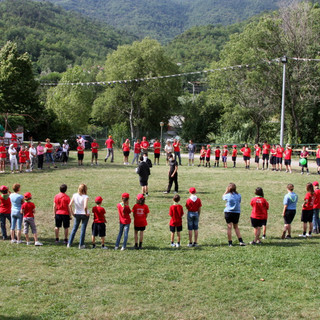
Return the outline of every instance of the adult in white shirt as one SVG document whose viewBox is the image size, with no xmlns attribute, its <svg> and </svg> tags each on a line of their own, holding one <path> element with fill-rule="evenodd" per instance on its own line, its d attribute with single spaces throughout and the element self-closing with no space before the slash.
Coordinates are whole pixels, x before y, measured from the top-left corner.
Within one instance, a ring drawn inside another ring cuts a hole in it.
<svg viewBox="0 0 320 320">
<path fill-rule="evenodd" d="M 11 173 L 14 173 L 13 168 L 15 165 L 15 170 L 18 171 L 18 169 L 17 156 L 16 158 L 17 153 L 16 149 L 15 149 L 13 144 L 10 144 L 8 151 L 9 155 L 10 164 L 11 168 Z"/>
<path fill-rule="evenodd" d="M 31 172 L 34 168 L 36 161 L 37 155 L 37 151 L 35 147 L 34 148 L 33 144 L 30 144 L 29 150 L 30 166 L 30 170 Z"/>
<path fill-rule="evenodd" d="M 78 192 L 73 195 L 69 205 L 70 212 L 74 217 L 74 223 L 72 231 L 70 235 L 67 247 L 71 247 L 76 233 L 81 222 L 82 223 L 81 228 L 80 238 L 79 249 L 85 249 L 85 244 L 84 246 L 86 228 L 89 220 L 90 213 L 88 209 L 88 205 L 87 186 L 84 184 L 80 184 L 78 188 Z M 73 208 L 73 203 L 74 205 L 74 211 Z"/>
<path fill-rule="evenodd" d="M 168 166 L 169 163 L 169 158 L 173 151 L 173 147 L 170 141 L 171 140 L 167 140 L 167 141 L 166 145 L 164 149 L 166 153 L 166 162 Z"/>
<path fill-rule="evenodd" d="M 69 146 L 68 142 L 66 141 L 68 140 L 64 140 L 64 144 L 62 146 L 62 161 L 64 165 L 66 165 L 68 160 Z"/>
</svg>

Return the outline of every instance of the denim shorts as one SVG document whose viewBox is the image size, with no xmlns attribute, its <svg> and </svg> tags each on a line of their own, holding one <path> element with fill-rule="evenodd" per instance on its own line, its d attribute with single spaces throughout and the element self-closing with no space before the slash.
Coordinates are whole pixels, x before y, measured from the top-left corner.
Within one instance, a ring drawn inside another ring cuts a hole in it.
<svg viewBox="0 0 320 320">
<path fill-rule="evenodd" d="M 188 225 L 188 230 L 198 230 L 199 216 L 198 212 L 192 212 L 188 211 L 187 219 Z"/>
</svg>

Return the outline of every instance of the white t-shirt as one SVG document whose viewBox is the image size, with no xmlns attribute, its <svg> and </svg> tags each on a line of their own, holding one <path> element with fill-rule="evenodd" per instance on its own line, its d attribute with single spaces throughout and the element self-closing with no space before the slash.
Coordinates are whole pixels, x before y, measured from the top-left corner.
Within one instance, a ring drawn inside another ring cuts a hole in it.
<svg viewBox="0 0 320 320">
<path fill-rule="evenodd" d="M 37 152 L 36 148 L 32 147 L 30 147 L 29 150 L 29 154 L 30 158 L 36 157 L 37 153 Z"/>
<path fill-rule="evenodd" d="M 166 145 L 165 148 L 164 147 L 166 153 L 172 153 L 173 152 L 173 148 L 172 145 Z"/>
<path fill-rule="evenodd" d="M 8 154 L 9 152 L 9 159 L 12 160 L 16 159 L 16 153 L 17 153 L 15 148 L 13 147 L 9 147 Z"/>
<path fill-rule="evenodd" d="M 72 198 L 74 202 L 75 208 L 75 214 L 86 214 L 84 207 L 85 199 L 88 199 L 88 196 L 86 195 L 80 195 L 79 193 L 75 193 Z"/>
<path fill-rule="evenodd" d="M 64 149 L 62 151 L 66 153 L 67 153 L 69 149 L 69 145 L 67 144 L 63 144 L 62 148 Z"/>
</svg>

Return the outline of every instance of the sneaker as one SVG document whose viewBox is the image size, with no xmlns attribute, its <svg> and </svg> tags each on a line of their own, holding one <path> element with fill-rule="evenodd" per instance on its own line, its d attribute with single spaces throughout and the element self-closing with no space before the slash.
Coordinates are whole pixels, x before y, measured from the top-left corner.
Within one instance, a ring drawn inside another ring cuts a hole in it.
<svg viewBox="0 0 320 320">
<path fill-rule="evenodd" d="M 68 241 L 66 240 L 64 240 L 64 244 L 67 245 L 68 243 Z"/>
<path fill-rule="evenodd" d="M 120 248 L 116 246 L 115 246 L 114 250 L 118 250 Z"/>
<path fill-rule="evenodd" d="M 285 239 L 292 239 L 291 236 L 292 235 L 286 235 Z"/>
<path fill-rule="evenodd" d="M 307 238 L 305 237 L 307 237 L 306 234 L 300 234 L 299 237 Z"/>
<path fill-rule="evenodd" d="M 85 245 L 79 245 L 79 249 L 85 249 Z"/>
<path fill-rule="evenodd" d="M 227 245 L 230 247 L 233 247 L 233 244 L 231 243 Z"/>
<path fill-rule="evenodd" d="M 122 247 L 121 250 L 122 251 L 126 250 L 126 248 L 124 247 Z"/>
<path fill-rule="evenodd" d="M 109 248 L 105 246 L 101 246 L 101 249 L 107 249 Z"/>
<path fill-rule="evenodd" d="M 262 243 L 260 240 L 256 242 L 257 245 L 261 245 Z"/>
<path fill-rule="evenodd" d="M 198 243 L 194 242 L 192 246 L 194 247 L 198 247 L 199 246 Z"/>
<path fill-rule="evenodd" d="M 307 237 L 312 237 L 312 234 L 306 234 Z"/>
<path fill-rule="evenodd" d="M 31 242 L 26 242 L 26 245 L 31 245 Z"/>
<path fill-rule="evenodd" d="M 22 240 L 17 240 L 16 242 L 17 244 L 21 244 L 22 242 Z"/>
<path fill-rule="evenodd" d="M 251 241 L 250 244 L 252 245 L 256 245 L 258 244 L 254 241 Z"/>
<path fill-rule="evenodd" d="M 171 247 L 175 247 L 176 246 L 175 243 L 171 243 Z"/>
<path fill-rule="evenodd" d="M 266 239 L 266 235 L 264 235 L 263 234 L 262 239 Z"/>
<path fill-rule="evenodd" d="M 37 241 L 35 242 L 35 246 L 43 246 L 43 244 L 41 242 Z"/>
<path fill-rule="evenodd" d="M 71 246 L 68 242 L 67 244 L 67 248 L 71 248 Z"/>
<path fill-rule="evenodd" d="M 180 248 L 180 244 L 177 243 L 176 246 L 176 248 Z"/>
<path fill-rule="evenodd" d="M 11 240 L 11 243 L 16 243 L 18 241 L 14 239 L 15 240 Z"/>
<path fill-rule="evenodd" d="M 164 194 L 168 194 L 170 193 L 166 191 L 164 192 L 162 193 Z"/>
<path fill-rule="evenodd" d="M 240 242 L 239 245 L 241 246 L 245 246 L 247 245 L 243 242 Z"/>
<path fill-rule="evenodd" d="M 192 247 L 193 245 L 194 244 L 190 243 L 189 242 L 188 247 Z"/>
</svg>

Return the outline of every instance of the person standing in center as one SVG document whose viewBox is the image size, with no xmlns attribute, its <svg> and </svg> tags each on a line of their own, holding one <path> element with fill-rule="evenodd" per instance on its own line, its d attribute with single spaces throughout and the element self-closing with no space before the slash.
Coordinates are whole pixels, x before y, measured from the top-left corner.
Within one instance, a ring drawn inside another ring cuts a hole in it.
<svg viewBox="0 0 320 320">
<path fill-rule="evenodd" d="M 181 145 L 179 140 L 175 139 L 174 140 L 173 145 L 175 157 L 176 161 L 179 157 L 179 164 L 181 167 L 181 160 L 180 147 Z"/>
<path fill-rule="evenodd" d="M 148 196 L 148 180 L 150 173 L 150 169 L 148 164 L 144 161 L 144 157 L 142 156 L 140 156 L 140 162 L 138 168 L 136 168 L 136 173 L 139 174 L 140 181 L 140 185 L 142 188 L 142 194 L 145 194 L 143 195 Z"/>
<path fill-rule="evenodd" d="M 108 138 L 105 143 L 105 144 L 107 148 L 107 155 L 105 159 L 104 158 L 105 163 L 111 155 L 111 163 L 114 162 L 114 153 L 113 146 L 115 142 L 113 141 L 115 140 L 113 140 L 111 135 L 110 134 Z"/>
<path fill-rule="evenodd" d="M 130 151 L 130 143 L 129 139 L 126 139 L 124 143 L 122 144 L 123 156 L 124 165 L 129 165 L 128 159 Z"/>
<path fill-rule="evenodd" d="M 167 194 L 170 193 L 170 192 L 173 182 L 175 183 L 175 193 L 178 193 L 178 163 L 174 158 L 172 154 L 169 157 L 169 181 L 167 189 L 168 190 L 163 193 Z"/>
<path fill-rule="evenodd" d="M 43 169 L 44 155 L 44 148 L 41 143 L 40 141 L 38 142 L 37 151 L 38 167 L 38 169 L 42 170 Z"/>
<path fill-rule="evenodd" d="M 159 161 L 161 149 L 161 145 L 158 139 L 156 137 L 156 141 L 155 141 L 153 146 L 154 150 L 154 165 L 158 164 L 159 166 Z"/>
<path fill-rule="evenodd" d="M 82 222 L 81 229 L 80 238 L 79 249 L 84 249 L 85 247 L 84 243 L 85 239 L 85 234 L 87 226 L 89 219 L 90 213 L 88 209 L 88 205 L 87 186 L 84 184 L 80 184 L 78 188 L 78 192 L 74 194 L 69 204 L 69 209 L 71 213 L 75 218 L 73 228 L 71 233 L 69 239 L 67 247 L 70 248 L 73 242 L 76 233 L 78 229 L 81 221 Z M 74 212 L 72 206 L 74 202 L 75 208 Z"/>
<path fill-rule="evenodd" d="M 134 143 L 134 157 L 131 164 L 132 164 L 136 161 L 137 166 L 138 165 L 139 157 L 141 152 L 140 139 L 136 139 L 138 140 Z"/>
</svg>

